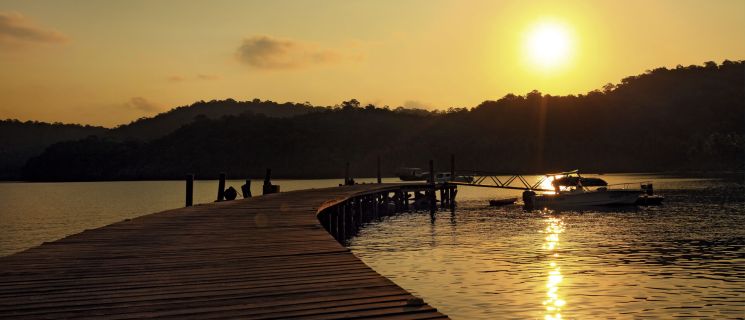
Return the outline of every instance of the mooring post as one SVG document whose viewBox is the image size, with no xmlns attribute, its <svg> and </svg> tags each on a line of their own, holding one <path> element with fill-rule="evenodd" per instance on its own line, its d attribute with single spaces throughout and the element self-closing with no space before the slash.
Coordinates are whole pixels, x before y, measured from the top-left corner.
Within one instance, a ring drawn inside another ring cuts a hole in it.
<svg viewBox="0 0 745 320">
<path fill-rule="evenodd" d="M 355 222 L 354 218 L 355 212 L 354 200 L 350 200 L 347 207 L 347 230 L 345 235 L 345 239 L 351 238 L 354 234 Z"/>
<path fill-rule="evenodd" d="M 333 214 L 331 209 L 327 209 L 326 211 L 328 214 L 327 213 L 328 223 L 328 227 L 327 229 L 329 233 L 330 234 L 336 238 L 333 227 Z"/>
<path fill-rule="evenodd" d="M 434 171 L 433 160 L 429 160 L 429 175 L 428 182 L 432 184 L 435 182 L 435 175 Z"/>
<path fill-rule="evenodd" d="M 454 180 L 456 178 L 455 169 L 455 155 L 453 154 L 451 154 L 451 173 L 450 180 Z"/>
<path fill-rule="evenodd" d="M 446 204 L 446 197 L 445 195 L 447 186 L 447 182 L 445 182 L 442 187 L 439 191 L 440 195 L 440 204 L 442 208 L 444 208 Z"/>
<path fill-rule="evenodd" d="M 453 211 L 454 213 L 456 203 L 457 187 L 458 186 L 453 186 L 452 190 L 451 188 L 450 205 L 451 211 Z"/>
<path fill-rule="evenodd" d="M 252 197 L 250 186 L 251 184 L 251 180 L 246 178 L 245 183 L 241 188 L 243 198 L 248 198 Z"/>
<path fill-rule="evenodd" d="M 431 213 L 433 220 L 434 218 L 434 214 L 436 210 L 436 195 L 435 191 L 436 185 L 434 170 L 433 160 L 429 160 L 430 192 L 429 196 L 430 208 L 430 215 Z"/>
<path fill-rule="evenodd" d="M 185 202 L 185 206 L 188 207 L 193 205 L 193 190 L 194 174 L 187 174 L 186 177 L 186 191 Z"/>
<path fill-rule="evenodd" d="M 377 183 L 380 184 L 382 183 L 381 170 L 381 159 L 379 155 L 377 157 Z"/>
<path fill-rule="evenodd" d="M 373 213 L 374 219 L 378 219 L 379 218 L 380 200 L 380 195 L 376 193 L 373 198 Z"/>
<path fill-rule="evenodd" d="M 337 206 L 336 221 L 336 238 L 341 244 L 342 242 L 343 214 L 343 204 L 338 204 Z"/>
<path fill-rule="evenodd" d="M 409 192 L 407 191 L 403 191 L 404 210 L 408 212 L 409 210 L 410 212 L 409 199 Z"/>
<path fill-rule="evenodd" d="M 341 223 L 341 231 L 342 229 L 341 237 L 341 241 L 342 245 L 345 242 L 347 234 L 347 229 L 348 227 L 346 214 L 347 216 L 347 207 L 348 205 L 346 201 L 342 204 Z"/>
<path fill-rule="evenodd" d="M 271 184 L 271 168 L 266 168 L 265 176 L 263 186 L 263 194 L 267 194 L 270 188 Z"/>
<path fill-rule="evenodd" d="M 223 171 L 219 175 L 217 199 L 216 201 L 223 201 L 224 199 L 225 185 L 226 175 Z"/>
<path fill-rule="evenodd" d="M 262 190 L 264 195 L 268 194 L 277 193 L 281 190 L 279 185 L 272 185 L 271 182 L 271 168 L 267 168 L 266 171 L 264 182 Z"/>
<path fill-rule="evenodd" d="M 361 226 L 362 228 L 362 224 L 365 223 L 365 212 L 366 208 L 365 207 L 367 204 L 367 196 L 363 196 L 360 200 L 359 204 L 360 212 L 358 216 L 357 225 L 357 230 L 358 232 Z"/>
<path fill-rule="evenodd" d="M 347 162 L 345 164 L 345 175 L 344 184 L 345 186 L 350 184 L 350 164 L 351 163 Z"/>
</svg>

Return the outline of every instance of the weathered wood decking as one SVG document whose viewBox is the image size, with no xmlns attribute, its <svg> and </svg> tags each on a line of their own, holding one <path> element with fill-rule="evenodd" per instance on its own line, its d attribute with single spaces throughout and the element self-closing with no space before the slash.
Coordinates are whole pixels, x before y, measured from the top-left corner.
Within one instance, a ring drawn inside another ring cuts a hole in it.
<svg viewBox="0 0 745 320">
<path fill-rule="evenodd" d="M 0 318 L 27 319 L 58 318 L 95 318 L 118 319 L 141 318 L 174 318 L 324 319 L 369 318 L 400 319 L 447 319 L 433 307 L 410 302 L 413 296 L 367 266 L 336 241 L 319 223 L 316 214 L 320 209 L 349 197 L 396 185 L 358 185 L 344 187 L 298 191 L 172 210 L 148 215 L 77 234 L 0 259 Z"/>
</svg>

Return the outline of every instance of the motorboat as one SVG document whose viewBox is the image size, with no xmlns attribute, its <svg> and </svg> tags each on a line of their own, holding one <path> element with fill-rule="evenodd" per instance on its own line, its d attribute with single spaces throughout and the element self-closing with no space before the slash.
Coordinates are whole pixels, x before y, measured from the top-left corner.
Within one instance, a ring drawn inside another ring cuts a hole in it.
<svg viewBox="0 0 745 320">
<path fill-rule="evenodd" d="M 405 167 L 404 168 L 400 168 L 396 170 L 396 174 L 400 180 L 405 181 L 420 181 L 427 180 L 428 173 L 423 171 L 421 168 Z"/>
<path fill-rule="evenodd" d="M 552 174 L 546 175 L 554 178 L 551 184 L 555 190 L 551 191 L 545 190 L 539 194 L 534 191 L 528 190 L 523 193 L 523 199 L 527 207 L 537 208 L 548 207 L 587 206 L 634 205 L 645 191 L 640 188 L 638 189 L 629 188 L 629 184 L 621 184 L 619 188 L 611 188 L 606 181 L 598 178 L 582 177 L 576 169 L 575 171 L 556 174 Z"/>
<path fill-rule="evenodd" d="M 457 175 L 453 177 L 451 173 L 449 172 L 440 172 L 442 173 L 437 173 L 435 176 L 435 181 L 439 183 L 450 182 L 458 182 L 469 183 L 473 182 L 474 178 L 473 176 L 463 175 Z"/>
</svg>

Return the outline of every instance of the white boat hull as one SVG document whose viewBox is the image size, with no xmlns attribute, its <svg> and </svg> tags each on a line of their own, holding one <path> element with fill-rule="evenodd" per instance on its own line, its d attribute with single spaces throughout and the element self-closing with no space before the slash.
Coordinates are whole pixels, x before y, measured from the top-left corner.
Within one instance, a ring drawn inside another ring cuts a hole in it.
<svg viewBox="0 0 745 320">
<path fill-rule="evenodd" d="M 609 190 L 605 191 L 569 192 L 564 193 L 536 195 L 532 197 L 533 207 L 563 206 L 594 206 L 617 205 L 634 205 L 643 191 L 631 190 Z"/>
</svg>

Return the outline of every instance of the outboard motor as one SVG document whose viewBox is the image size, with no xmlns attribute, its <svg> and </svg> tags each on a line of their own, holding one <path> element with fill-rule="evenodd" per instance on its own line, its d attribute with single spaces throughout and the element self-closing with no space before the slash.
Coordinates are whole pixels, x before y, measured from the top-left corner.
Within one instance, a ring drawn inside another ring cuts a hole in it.
<svg viewBox="0 0 745 320">
<path fill-rule="evenodd" d="M 652 183 L 648 183 L 650 184 L 645 184 L 641 185 L 642 190 L 645 190 L 647 195 L 650 196 L 651 196 L 655 193 L 653 191 L 653 187 Z"/>
<path fill-rule="evenodd" d="M 536 193 L 530 190 L 527 190 L 523 192 L 522 196 L 525 207 L 529 209 L 533 208 L 534 204 L 534 201 Z"/>
</svg>

